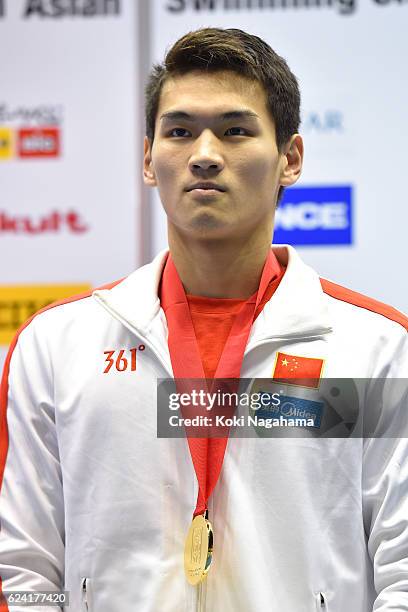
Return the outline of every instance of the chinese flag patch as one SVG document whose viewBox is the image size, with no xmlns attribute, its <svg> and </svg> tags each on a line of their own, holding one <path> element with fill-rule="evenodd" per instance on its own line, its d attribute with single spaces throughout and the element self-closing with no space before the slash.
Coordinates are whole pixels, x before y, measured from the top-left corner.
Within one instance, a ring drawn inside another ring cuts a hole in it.
<svg viewBox="0 0 408 612">
<path fill-rule="evenodd" d="M 324 359 L 296 356 L 278 352 L 273 373 L 273 378 L 289 384 L 312 388 L 318 388 L 323 367 Z"/>
</svg>

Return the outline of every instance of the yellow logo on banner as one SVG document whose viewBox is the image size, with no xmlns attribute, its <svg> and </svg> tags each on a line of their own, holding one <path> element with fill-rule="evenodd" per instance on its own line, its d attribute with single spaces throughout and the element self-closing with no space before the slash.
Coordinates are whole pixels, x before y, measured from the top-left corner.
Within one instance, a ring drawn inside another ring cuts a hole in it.
<svg viewBox="0 0 408 612">
<path fill-rule="evenodd" d="M 0 160 L 5 159 L 10 159 L 13 154 L 13 131 L 9 128 L 0 127 Z"/>
<path fill-rule="evenodd" d="M 10 286 L 0 286 L 0 345 L 8 345 L 19 327 L 36 312 L 53 302 L 67 298 L 71 296 L 89 291 L 91 287 L 89 284 L 79 284 L 75 285 L 32 285 Z"/>
</svg>

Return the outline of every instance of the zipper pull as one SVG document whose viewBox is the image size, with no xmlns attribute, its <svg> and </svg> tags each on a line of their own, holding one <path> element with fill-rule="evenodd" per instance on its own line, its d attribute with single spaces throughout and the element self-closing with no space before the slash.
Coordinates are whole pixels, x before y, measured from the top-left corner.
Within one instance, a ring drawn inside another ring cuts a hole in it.
<svg viewBox="0 0 408 612">
<path fill-rule="evenodd" d="M 82 583 L 82 601 L 85 606 L 86 610 L 88 610 L 87 591 L 87 578 L 83 578 Z"/>
<path fill-rule="evenodd" d="M 325 599 L 323 593 L 320 592 L 320 604 L 321 608 L 325 608 L 326 607 L 325 603 Z"/>
</svg>

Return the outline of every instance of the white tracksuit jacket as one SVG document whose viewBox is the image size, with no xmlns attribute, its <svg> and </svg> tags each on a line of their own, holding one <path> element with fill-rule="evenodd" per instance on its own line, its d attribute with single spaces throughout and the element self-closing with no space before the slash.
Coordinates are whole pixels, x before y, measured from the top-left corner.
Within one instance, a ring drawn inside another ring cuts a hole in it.
<svg viewBox="0 0 408 612">
<path fill-rule="evenodd" d="M 156 293 L 164 262 L 164 253 L 112 288 L 100 290 L 38 313 L 20 334 L 3 381 L 2 416 L 2 441 L 9 432 L 1 495 L 0 573 L 4 590 L 69 590 L 71 612 L 267 612 L 408 612 L 408 447 L 406 438 L 229 439 L 221 475 L 208 506 L 215 533 L 214 563 L 202 587 L 188 586 L 183 573 L 183 548 L 198 492 L 196 479 L 186 439 L 158 439 L 156 428 L 156 379 L 173 376 L 167 345 L 167 324 Z M 281 284 L 252 327 L 241 370 L 241 377 L 270 377 L 277 351 L 299 356 L 325 358 L 324 377 L 408 378 L 408 350 L 406 320 L 395 312 L 373 302 L 329 284 L 323 289 L 318 275 L 301 261 L 293 248 L 282 246 L 273 248 L 279 260 L 288 267 Z M 381 417 L 385 430 L 392 430 L 394 410 L 408 409 L 407 395 L 385 409 Z M 105 372 L 109 352 L 115 361 L 123 349 L 122 360 Z M 131 350 L 136 347 L 136 369 L 131 367 Z M 10 611 L 24 612 L 25 607 L 16 607 Z M 34 611 L 56 609 L 37 606 Z"/>
</svg>

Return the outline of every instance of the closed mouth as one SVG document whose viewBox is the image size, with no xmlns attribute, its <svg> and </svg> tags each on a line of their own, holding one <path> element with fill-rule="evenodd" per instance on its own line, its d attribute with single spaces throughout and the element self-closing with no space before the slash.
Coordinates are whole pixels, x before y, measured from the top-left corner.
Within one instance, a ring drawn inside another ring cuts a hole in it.
<svg viewBox="0 0 408 612">
<path fill-rule="evenodd" d="M 218 185 L 211 183 L 198 183 L 188 188 L 187 191 L 200 190 L 214 190 L 222 192 L 226 191 Z"/>
</svg>

